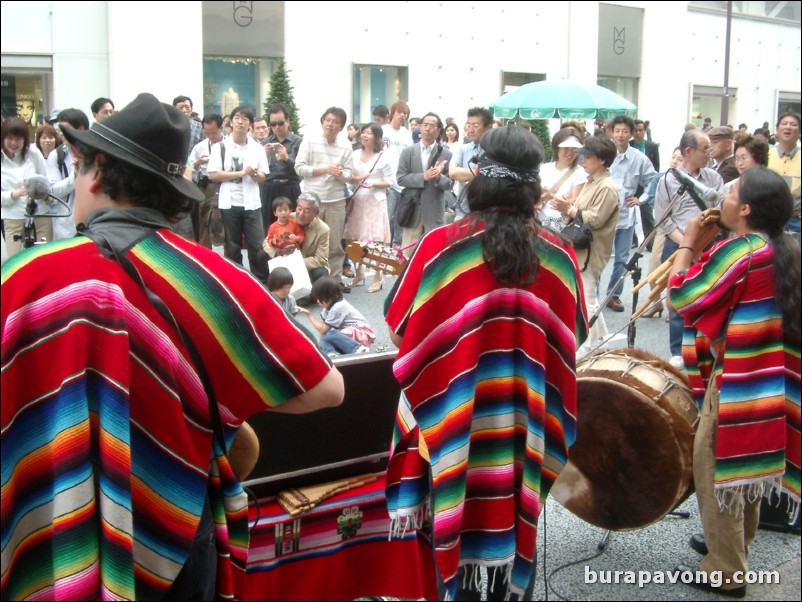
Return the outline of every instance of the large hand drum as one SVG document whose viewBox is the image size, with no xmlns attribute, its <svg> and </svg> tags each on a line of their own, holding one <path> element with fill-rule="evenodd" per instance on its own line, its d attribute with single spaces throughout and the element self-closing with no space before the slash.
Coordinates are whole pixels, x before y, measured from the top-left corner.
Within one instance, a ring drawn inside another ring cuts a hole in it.
<svg viewBox="0 0 802 602">
<path fill-rule="evenodd" d="M 689 387 L 687 377 L 659 358 L 645 351 L 628 348 L 612 350 L 587 356 L 577 367 L 578 387 L 578 415 L 577 438 L 569 453 L 569 462 L 551 489 L 551 495 L 570 511 L 587 522 L 611 530 L 624 530 L 640 528 L 660 519 L 682 502 L 692 492 L 692 457 L 694 430 L 698 411 Z"/>
</svg>

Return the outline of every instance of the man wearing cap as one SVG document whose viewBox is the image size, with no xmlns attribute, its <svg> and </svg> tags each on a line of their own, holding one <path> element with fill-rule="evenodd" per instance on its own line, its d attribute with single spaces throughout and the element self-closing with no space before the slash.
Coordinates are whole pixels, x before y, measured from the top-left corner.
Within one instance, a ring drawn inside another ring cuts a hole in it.
<svg viewBox="0 0 802 602">
<path fill-rule="evenodd" d="M 75 219 L 82 236 L 33 247 L 10 259 L 2 268 L 2 423 L 0 427 L 3 479 L 3 599 L 209 599 L 234 597 L 233 572 L 244 570 L 248 541 L 247 502 L 225 450 L 246 417 L 264 410 L 299 413 L 340 404 L 343 394 L 341 377 L 304 330 L 298 328 L 257 280 L 219 255 L 171 232 L 170 221 L 204 196 L 184 175 L 190 126 L 180 111 L 143 93 L 128 106 L 84 132 L 63 128 L 75 156 Z"/>
<path fill-rule="evenodd" d="M 713 168 L 721 177 L 725 184 L 739 177 L 740 175 L 735 163 L 734 155 L 732 150 L 733 130 L 727 126 L 721 126 L 710 129 L 707 133 L 711 142 L 712 149 L 711 157 L 714 163 Z"/>
</svg>

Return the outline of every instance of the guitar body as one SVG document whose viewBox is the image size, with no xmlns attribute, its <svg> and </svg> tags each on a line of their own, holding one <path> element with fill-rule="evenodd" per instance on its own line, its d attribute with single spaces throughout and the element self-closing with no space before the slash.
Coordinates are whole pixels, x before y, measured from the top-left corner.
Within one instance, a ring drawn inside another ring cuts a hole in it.
<svg viewBox="0 0 802 602">
<path fill-rule="evenodd" d="M 365 265 L 379 271 L 392 275 L 397 275 L 401 273 L 405 259 L 401 252 L 381 243 L 367 243 L 356 241 L 352 241 L 346 248 L 346 253 L 351 261 Z"/>
</svg>

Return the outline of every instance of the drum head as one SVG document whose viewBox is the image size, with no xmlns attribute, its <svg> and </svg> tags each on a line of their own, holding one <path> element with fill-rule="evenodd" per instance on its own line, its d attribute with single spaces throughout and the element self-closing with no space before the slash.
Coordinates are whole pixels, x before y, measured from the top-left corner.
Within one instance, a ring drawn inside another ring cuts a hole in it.
<svg viewBox="0 0 802 602">
<path fill-rule="evenodd" d="M 569 461 L 551 491 L 552 496 L 570 511 L 591 524 L 611 530 L 624 530 L 640 528 L 658 520 L 672 510 L 690 494 L 692 481 L 693 426 L 688 422 L 687 410 L 692 401 L 683 391 L 682 409 L 674 408 L 671 400 L 640 382 L 632 374 L 608 373 L 587 369 L 578 377 L 578 417 L 577 438 L 569 453 Z"/>
</svg>

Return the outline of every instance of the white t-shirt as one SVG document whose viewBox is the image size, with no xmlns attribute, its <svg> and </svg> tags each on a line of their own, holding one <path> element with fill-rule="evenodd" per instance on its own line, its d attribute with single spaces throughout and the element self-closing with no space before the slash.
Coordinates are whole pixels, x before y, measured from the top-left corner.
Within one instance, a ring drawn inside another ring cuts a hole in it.
<svg viewBox="0 0 802 602">
<path fill-rule="evenodd" d="M 264 147 L 249 137 L 245 144 L 241 145 L 234 142 L 233 137 L 229 137 L 218 143 L 213 145 L 207 168 L 207 173 L 212 174 L 218 171 L 225 171 L 236 172 L 250 166 L 269 174 L 269 168 Z M 219 209 L 229 209 L 233 207 L 242 207 L 246 210 L 262 209 L 258 182 L 254 178 L 246 177 L 233 181 L 221 182 L 218 200 Z M 225 145 L 225 158 L 223 163 L 221 152 L 221 145 Z"/>
<path fill-rule="evenodd" d="M 393 128 L 389 123 L 382 125 L 384 148 L 394 174 L 397 173 L 398 164 L 402 150 L 408 146 L 413 144 L 412 134 L 406 127 L 402 126 L 397 130 Z M 394 182 L 392 188 L 400 192 L 404 188 Z"/>
<path fill-rule="evenodd" d="M 565 173 L 573 168 L 569 167 L 559 171 L 556 166 L 556 162 L 551 162 L 541 165 L 540 169 L 541 187 L 543 192 L 550 191 L 552 186 L 557 183 Z M 557 191 L 555 191 L 554 196 L 560 198 L 564 195 L 570 195 L 574 186 L 580 185 L 586 183 L 587 179 L 587 175 L 582 166 L 578 165 L 573 174 L 566 178 Z M 538 213 L 542 223 L 551 228 L 557 230 L 561 230 L 564 225 L 561 213 L 550 206 L 550 200 L 547 199 Z"/>
</svg>

